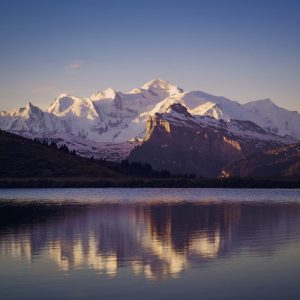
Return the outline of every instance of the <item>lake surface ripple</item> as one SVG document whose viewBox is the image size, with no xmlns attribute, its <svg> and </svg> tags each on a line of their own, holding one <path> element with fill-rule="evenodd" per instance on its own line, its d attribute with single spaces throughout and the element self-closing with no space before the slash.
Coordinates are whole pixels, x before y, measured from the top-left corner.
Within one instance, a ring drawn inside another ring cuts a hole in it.
<svg viewBox="0 0 300 300">
<path fill-rule="evenodd" d="M 0 300 L 21 299 L 214 299 L 300 299 L 300 190 L 197 189 L 2 189 L 0 193 Z"/>
</svg>

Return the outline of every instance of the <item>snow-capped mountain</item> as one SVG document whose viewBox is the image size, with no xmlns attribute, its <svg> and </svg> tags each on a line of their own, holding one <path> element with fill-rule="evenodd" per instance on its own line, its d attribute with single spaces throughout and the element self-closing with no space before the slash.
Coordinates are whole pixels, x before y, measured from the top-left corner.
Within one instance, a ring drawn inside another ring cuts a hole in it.
<svg viewBox="0 0 300 300">
<path fill-rule="evenodd" d="M 190 115 L 209 116 L 219 120 L 223 120 L 228 123 L 232 120 L 242 120 L 254 122 L 268 132 L 283 136 L 289 136 L 292 141 L 300 140 L 300 116 L 298 112 L 292 112 L 277 106 L 269 100 L 257 101 L 250 102 L 244 105 L 226 98 L 215 96 L 199 91 L 184 92 L 181 88 L 164 80 L 155 79 L 127 93 L 110 88 L 95 93 L 88 97 L 80 97 L 64 94 L 58 96 L 45 112 L 30 104 L 23 108 L 9 112 L 0 112 L 0 129 L 33 138 L 40 138 L 59 141 L 68 145 L 83 155 L 88 156 L 102 157 L 99 152 L 107 154 L 106 158 L 110 158 L 109 149 L 118 149 L 114 153 L 118 152 L 120 148 L 117 143 L 126 149 L 119 158 L 125 158 L 129 153 L 136 142 L 144 139 L 146 134 L 146 126 L 148 118 L 158 113 L 164 113 L 173 103 L 179 103 L 187 108 Z"/>
<path fill-rule="evenodd" d="M 182 93 L 165 99 L 163 102 L 158 104 L 149 114 L 153 116 L 156 112 L 160 113 L 164 111 L 165 108 L 172 103 L 180 103 L 186 106 L 191 114 L 195 115 L 210 116 L 216 119 L 221 119 L 225 121 L 236 120 L 248 120 L 257 124 L 269 132 L 283 136 L 288 135 L 296 140 L 300 140 L 300 114 L 295 111 L 290 111 L 279 107 L 269 99 L 263 100 L 253 101 L 243 105 L 235 101 L 230 100 L 224 97 L 215 96 L 199 91 L 192 91 L 190 92 Z"/>
<path fill-rule="evenodd" d="M 253 101 L 244 105 L 247 111 L 253 113 L 253 121 L 255 122 L 269 131 L 281 135 L 289 135 L 294 137 L 298 140 L 300 140 L 300 114 L 296 111 L 289 111 L 283 108 L 279 107 L 269 99 Z"/>
<path fill-rule="evenodd" d="M 82 98 L 71 96 L 66 94 L 62 94 L 57 97 L 47 110 L 48 113 L 57 117 L 62 121 L 64 129 L 68 133 L 76 135 L 83 138 L 92 137 L 97 129 L 101 128 L 101 123 L 99 119 L 99 116 L 94 106 L 94 103 L 88 98 Z"/>
<path fill-rule="evenodd" d="M 167 170 L 175 174 L 194 174 L 209 177 L 215 177 L 220 174 L 222 167 L 228 163 L 241 158 L 248 153 L 259 152 L 281 146 L 290 142 L 285 138 L 268 132 L 251 121 L 231 120 L 227 122 L 222 119 L 218 120 L 209 116 L 205 116 L 193 115 L 189 113 L 186 107 L 179 103 L 171 104 L 164 113 L 157 113 L 148 119 L 147 126 L 147 135 L 141 145 L 132 150 L 129 156 L 129 160 L 135 162 L 150 163 L 154 169 L 161 170 Z"/>
<path fill-rule="evenodd" d="M 61 119 L 56 116 L 43 111 L 30 103 L 25 107 L 9 112 L 4 111 L 0 112 L 0 128 L 4 130 L 17 132 L 21 135 L 26 134 L 38 135 L 42 137 L 45 137 L 60 133 L 65 132 L 65 129 Z"/>
<path fill-rule="evenodd" d="M 155 104 L 160 102 L 165 98 L 183 92 L 180 88 L 165 81 L 159 80 L 152 80 L 144 85 L 140 88 L 127 93 L 118 92 L 112 88 L 105 89 L 104 91 L 94 93 L 88 98 L 80 98 L 65 94 L 59 95 L 46 111 L 58 117 L 63 121 L 67 132 L 80 137 L 97 142 L 112 143 L 122 143 L 132 139 L 143 138 L 145 133 L 145 119 L 138 117 L 144 112 L 152 109 Z"/>
</svg>

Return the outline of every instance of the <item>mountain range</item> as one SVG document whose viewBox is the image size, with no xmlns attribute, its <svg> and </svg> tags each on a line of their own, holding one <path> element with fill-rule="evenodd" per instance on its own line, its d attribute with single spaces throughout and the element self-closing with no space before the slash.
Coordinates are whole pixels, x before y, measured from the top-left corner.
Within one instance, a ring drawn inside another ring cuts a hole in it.
<svg viewBox="0 0 300 300">
<path fill-rule="evenodd" d="M 78 97 L 66 94 L 59 95 L 49 107 L 44 111 L 30 103 L 26 107 L 7 112 L 0 112 L 0 130 L 8 131 L 28 138 L 55 142 L 59 145 L 66 144 L 70 150 L 75 150 L 77 154 L 85 157 L 104 158 L 108 160 L 119 161 L 126 159 L 151 163 L 154 168 L 167 170 L 177 173 L 190 173 L 206 176 L 218 176 L 224 166 L 231 162 L 239 160 L 252 153 L 267 151 L 290 144 L 295 143 L 300 140 L 300 114 L 295 111 L 290 111 L 278 106 L 269 99 L 248 102 L 244 104 L 219 96 L 211 95 L 201 91 L 193 91 L 185 92 L 179 87 L 164 80 L 155 79 L 127 93 L 110 88 L 95 93 L 88 97 Z"/>
<path fill-rule="evenodd" d="M 232 120 L 228 122 L 207 116 L 199 116 L 190 114 L 186 107 L 176 102 L 170 106 L 165 113 L 157 113 L 148 119 L 147 134 L 142 144 L 135 147 L 131 152 L 129 156 L 129 161 L 137 161 L 151 164 L 154 169 L 161 170 L 168 170 L 176 174 L 182 174 L 191 173 L 199 176 L 210 177 L 217 177 L 220 173 L 223 166 L 230 162 L 241 158 L 246 154 L 268 150 L 281 146 L 287 142 L 287 139 L 267 132 L 256 124 L 250 121 Z"/>
</svg>

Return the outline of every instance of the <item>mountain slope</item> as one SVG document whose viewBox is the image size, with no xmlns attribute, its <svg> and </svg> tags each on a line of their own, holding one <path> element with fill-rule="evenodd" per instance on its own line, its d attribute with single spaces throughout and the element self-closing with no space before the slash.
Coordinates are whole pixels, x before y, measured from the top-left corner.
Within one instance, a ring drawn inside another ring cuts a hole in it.
<svg viewBox="0 0 300 300">
<path fill-rule="evenodd" d="M 261 177 L 268 178 L 279 178 L 283 177 L 294 178 L 300 178 L 300 143 L 297 143 L 266 151 L 251 154 L 224 167 L 222 171 L 222 177 L 253 177 L 257 178 Z"/>
<path fill-rule="evenodd" d="M 180 103 L 186 106 L 191 114 L 195 115 L 210 116 L 216 119 L 221 119 L 225 121 L 229 121 L 233 119 L 238 120 L 251 121 L 262 127 L 268 132 L 277 134 L 283 136 L 289 136 L 295 140 L 300 140 L 300 114 L 295 111 L 291 111 L 281 108 L 276 105 L 269 99 L 265 100 L 253 101 L 243 105 L 235 101 L 230 100 L 224 97 L 215 96 L 199 91 L 193 91 L 191 92 L 182 93 L 165 99 L 164 102 L 171 104 L 172 103 Z M 162 112 L 157 109 L 152 114 L 156 112 Z"/>
<path fill-rule="evenodd" d="M 195 116 L 191 115 L 186 108 L 181 104 L 173 104 L 163 113 L 157 113 L 149 119 L 148 124 L 146 137 L 142 144 L 134 149 L 129 156 L 130 161 L 146 162 L 151 164 L 154 169 L 161 170 L 165 169 L 173 173 L 191 173 L 208 177 L 217 177 L 222 167 L 229 162 L 242 157 L 247 153 L 273 148 L 284 144 L 286 140 L 275 135 L 270 134 L 254 123 L 247 121 L 232 120 L 228 122 L 221 120 L 217 120 L 211 117 Z"/>
<path fill-rule="evenodd" d="M 45 139 L 62 144 L 67 144 L 70 149 L 75 149 L 78 154 L 86 157 L 105 158 L 111 160 L 121 160 L 127 158 L 132 148 L 145 138 L 148 119 L 154 117 L 156 113 L 164 113 L 170 105 L 178 103 L 186 107 L 189 113 L 194 116 L 207 116 L 229 123 L 233 120 L 249 121 L 256 124 L 267 132 L 289 137 L 283 143 L 293 143 L 300 140 L 300 117 L 299 113 L 286 110 L 275 105 L 270 100 L 256 101 L 244 105 L 226 98 L 212 95 L 199 91 L 185 92 L 180 88 L 164 80 L 155 79 L 128 93 L 121 92 L 110 88 L 95 93 L 88 97 L 77 97 L 65 94 L 58 96 L 45 112 L 30 103 L 26 107 L 10 112 L 0 112 L 0 129 L 31 138 Z"/>
<path fill-rule="evenodd" d="M 254 101 L 244 104 L 244 107 L 255 115 L 254 122 L 263 127 L 267 130 L 273 133 L 281 135 L 289 135 L 296 138 L 298 140 L 300 140 L 300 114 L 296 111 L 289 111 L 285 109 L 279 107 L 275 104 L 269 99 Z"/>
<path fill-rule="evenodd" d="M 80 178 L 94 177 L 108 179 L 118 179 L 127 177 L 123 174 L 115 171 L 94 162 L 88 159 L 77 157 L 58 150 L 54 147 L 50 147 L 16 135 L 2 131 L 0 131 L 0 161 L 1 165 L 0 172 L 0 177 L 11 178 L 23 178 L 68 177 L 82 177 Z"/>
<path fill-rule="evenodd" d="M 56 116 L 62 121 L 65 132 L 84 138 L 89 137 L 91 140 L 93 135 L 101 126 L 98 113 L 97 112 L 92 101 L 88 98 L 82 98 L 66 95 L 68 94 L 60 94 L 50 106 L 47 111 L 49 113 Z"/>
<path fill-rule="evenodd" d="M 43 111 L 37 107 L 29 103 L 26 107 L 15 110 L 11 112 L 0 112 L 0 129 L 5 130 L 12 130 L 17 132 L 21 134 L 30 134 L 35 135 L 37 134 L 42 137 L 49 136 L 60 133 L 65 132 L 65 129 L 61 119 L 53 115 Z"/>
</svg>

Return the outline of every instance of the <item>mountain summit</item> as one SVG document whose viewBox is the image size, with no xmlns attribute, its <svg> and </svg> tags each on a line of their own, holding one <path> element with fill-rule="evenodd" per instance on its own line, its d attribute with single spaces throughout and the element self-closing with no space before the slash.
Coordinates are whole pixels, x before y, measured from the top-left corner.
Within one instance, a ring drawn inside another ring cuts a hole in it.
<svg viewBox="0 0 300 300">
<path fill-rule="evenodd" d="M 183 91 L 183 90 L 177 86 L 168 82 L 168 81 L 160 79 L 154 79 L 144 84 L 141 88 L 136 88 L 134 89 L 129 93 L 134 94 L 140 93 L 144 95 L 150 95 L 151 97 L 155 97 L 161 99 L 161 100 L 167 97 L 172 96 L 176 94 L 184 92 Z"/>
<path fill-rule="evenodd" d="M 254 101 L 243 105 L 224 97 L 211 95 L 201 91 L 191 91 L 185 92 L 179 87 L 165 80 L 154 79 L 128 93 L 109 88 L 93 94 L 89 97 L 78 97 L 67 94 L 62 94 L 57 97 L 47 110 L 43 111 L 30 103 L 26 107 L 9 112 L 0 112 L 0 129 L 28 137 L 53 140 L 59 143 L 64 143 L 81 154 L 87 156 L 104 157 L 108 159 L 126 158 L 134 145 L 146 138 L 146 129 L 148 120 L 158 114 L 166 113 L 177 114 L 178 122 L 189 126 L 184 118 L 206 117 L 206 120 L 218 120 L 225 126 L 235 120 L 246 121 L 244 124 L 254 124 L 267 133 L 265 139 L 269 135 L 278 140 L 285 143 L 300 141 L 300 116 L 298 112 L 292 112 L 278 106 L 269 100 Z M 112 157 L 111 152 L 120 154 Z"/>
<path fill-rule="evenodd" d="M 165 80 L 158 79 L 154 79 L 146 83 L 142 86 L 142 89 L 151 91 L 151 92 L 162 95 L 163 94 L 170 96 L 183 92 L 183 89 L 182 89 L 177 86 L 172 84 Z"/>
</svg>

